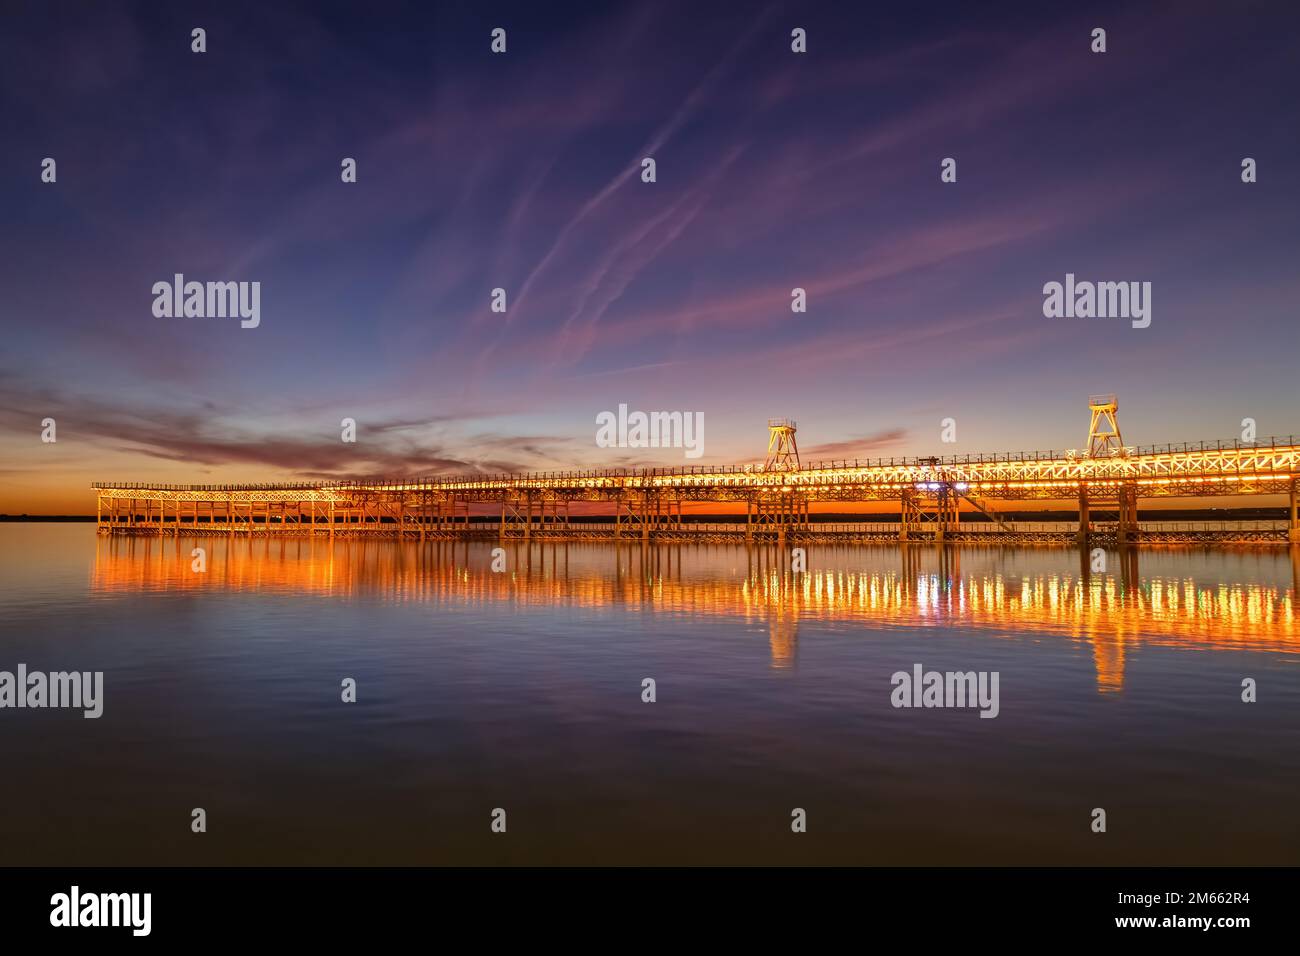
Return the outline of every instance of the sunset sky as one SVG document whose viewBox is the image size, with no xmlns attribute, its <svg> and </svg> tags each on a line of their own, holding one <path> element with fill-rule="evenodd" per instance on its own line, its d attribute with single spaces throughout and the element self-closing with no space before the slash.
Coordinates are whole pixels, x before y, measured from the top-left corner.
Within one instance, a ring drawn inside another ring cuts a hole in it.
<svg viewBox="0 0 1300 956">
<path fill-rule="evenodd" d="M 768 416 L 795 417 L 804 459 L 1083 447 L 1089 393 L 1116 392 L 1127 444 L 1235 438 L 1249 416 L 1263 435 L 1300 433 L 1300 167 L 1293 108 L 1300 85 L 1299 15 L 1292 4 L 1053 5 L 756 3 L 520 4 L 123 4 L 7 3 L 0 47 L 0 513 L 93 513 L 92 479 L 212 482 L 762 460 Z M 595 416 L 619 407 L 704 413 L 705 456 L 688 462 L 680 450 L 598 449 Z M 1043 285 L 1069 273 L 1088 281 L 1150 281 L 1153 323 L 1043 317 Z M 235 318 L 155 318 L 151 287 L 178 272 L 193 280 L 261 282 L 261 326 L 243 330 Z M 208 53 L 191 53 L 191 28 L 206 28 Z M 340 182 L 342 158 L 357 159 L 358 183 Z M 1259 182 L 1241 182 L 1242 157 L 1257 159 Z M 1107 29 L 1107 53 L 1089 52 L 1093 27 Z M 790 312 L 794 286 L 808 290 L 807 314 Z M 342 418 L 357 419 L 357 444 L 340 442 Z M 808 53 L 790 52 L 792 28 L 807 30 Z M 942 158 L 957 159 L 958 182 L 940 182 Z M 507 53 L 490 52 L 492 28 L 507 29 Z M 489 311 L 492 288 L 507 290 L 507 313 Z M 940 421 L 956 419 L 957 443 L 940 443 Z M 40 182 L 43 158 L 57 159 L 57 183 Z M 645 156 L 657 160 L 657 183 L 640 181 Z M 57 420 L 57 443 L 41 443 L 44 418 Z"/>
</svg>

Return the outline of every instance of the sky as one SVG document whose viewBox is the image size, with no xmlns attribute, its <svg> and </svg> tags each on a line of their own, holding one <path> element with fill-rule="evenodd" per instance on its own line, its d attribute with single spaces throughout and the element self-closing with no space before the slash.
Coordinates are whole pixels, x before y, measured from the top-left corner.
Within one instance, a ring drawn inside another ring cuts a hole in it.
<svg viewBox="0 0 1300 956">
<path fill-rule="evenodd" d="M 1086 447 L 1089 394 L 1115 392 L 1128 445 L 1237 438 L 1249 417 L 1261 436 L 1299 434 L 1300 160 L 1296 147 L 1300 9 L 1286 3 L 1053 4 L 655 3 L 6 3 L 0 42 L 0 513 L 93 513 L 92 480 L 209 483 L 762 461 L 769 416 L 794 417 L 804 460 Z M 703 414 L 705 453 L 597 446 L 597 415 L 620 407 Z M 260 282 L 260 325 L 242 329 L 237 318 L 155 317 L 153 286 L 180 273 L 188 280 Z M 1044 317 L 1044 284 L 1080 280 L 1151 283 L 1151 321 Z M 1257 182 L 1242 183 L 1242 158 L 1256 159 Z M 806 289 L 807 312 L 791 311 L 793 288 Z M 206 30 L 206 53 L 191 52 L 193 28 Z M 343 158 L 356 159 L 357 182 L 342 182 Z M 806 30 L 807 53 L 791 51 L 793 29 Z M 1091 52 L 1095 27 L 1106 29 L 1106 53 Z M 341 441 L 343 418 L 356 420 L 356 442 Z M 943 159 L 956 159 L 956 182 L 941 181 Z M 506 53 L 490 49 L 495 27 L 506 30 Z M 44 158 L 56 159 L 56 182 L 41 181 Z M 494 288 L 506 290 L 506 312 L 491 311 Z M 954 420 L 956 442 L 940 441 L 945 418 Z M 655 159 L 655 182 L 642 181 L 644 158 Z"/>
</svg>

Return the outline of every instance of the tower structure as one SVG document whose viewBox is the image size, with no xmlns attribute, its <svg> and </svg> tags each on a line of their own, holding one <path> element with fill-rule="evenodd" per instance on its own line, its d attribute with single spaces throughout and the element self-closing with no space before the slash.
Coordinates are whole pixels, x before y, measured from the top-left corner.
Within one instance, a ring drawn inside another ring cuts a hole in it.
<svg viewBox="0 0 1300 956">
<path fill-rule="evenodd" d="M 1088 454 L 1089 458 L 1110 457 L 1123 454 L 1124 446 L 1117 419 L 1117 397 L 1113 394 L 1089 396 L 1089 405 L 1091 417 L 1088 446 Z"/>
<path fill-rule="evenodd" d="M 792 420 L 783 418 L 773 418 L 768 421 L 769 435 L 769 445 L 763 471 L 797 471 L 801 469 L 796 439 L 797 424 Z"/>
</svg>

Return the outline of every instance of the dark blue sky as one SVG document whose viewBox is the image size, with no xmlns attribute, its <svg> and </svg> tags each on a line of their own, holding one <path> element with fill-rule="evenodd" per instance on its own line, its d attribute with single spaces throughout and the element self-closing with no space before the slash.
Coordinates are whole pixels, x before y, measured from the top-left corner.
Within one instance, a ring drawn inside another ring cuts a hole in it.
<svg viewBox="0 0 1300 956">
<path fill-rule="evenodd" d="M 768 415 L 797 417 L 805 458 L 1075 447 L 1084 444 L 1088 393 L 1117 391 L 1129 444 L 1235 437 L 1248 416 L 1263 434 L 1300 432 L 1296 375 L 1300 173 L 1296 147 L 1300 15 L 1291 4 L 1010 5 L 724 4 L 223 4 L 6 4 L 0 40 L 0 324 L 0 510 L 78 510 L 91 478 L 217 481 L 388 472 L 682 463 L 682 452 L 597 449 L 594 416 L 619 406 L 703 412 L 707 462 L 761 458 Z M 261 282 L 261 326 L 242 330 L 234 319 L 155 318 L 150 287 L 178 272 L 190 279 Z M 1153 323 L 1043 317 L 1043 285 L 1069 272 L 1089 281 L 1150 281 Z M 339 443 L 340 418 L 356 418 L 359 442 Z M 58 445 L 39 442 L 44 417 L 58 420 Z M 958 443 L 940 445 L 940 421 L 956 418 Z M 358 183 L 340 182 L 341 158 L 357 158 Z M 490 53 L 490 30 L 507 29 L 507 54 Z M 1092 28 L 1107 29 L 1107 53 L 1089 52 Z M 808 290 L 808 313 L 790 312 L 794 286 Z M 507 289 L 506 315 L 489 311 L 492 288 Z M 808 53 L 790 52 L 792 28 L 807 29 Z M 42 158 L 57 159 L 58 183 L 40 182 Z M 958 182 L 940 183 L 942 158 L 957 159 Z M 1259 161 L 1259 182 L 1240 182 L 1245 156 Z M 206 28 L 208 53 L 189 51 L 194 26 Z M 642 157 L 656 158 L 657 183 L 640 182 Z"/>
</svg>

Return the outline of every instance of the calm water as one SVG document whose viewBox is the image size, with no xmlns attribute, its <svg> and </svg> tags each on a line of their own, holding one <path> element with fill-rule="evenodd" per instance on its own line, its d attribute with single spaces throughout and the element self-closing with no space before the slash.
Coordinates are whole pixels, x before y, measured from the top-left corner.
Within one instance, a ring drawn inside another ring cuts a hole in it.
<svg viewBox="0 0 1300 956">
<path fill-rule="evenodd" d="M 491 544 L 97 538 L 91 525 L 0 525 L 0 670 L 104 670 L 104 717 L 85 721 L 78 711 L 0 709 L 0 864 L 858 863 L 1300 864 L 1300 618 L 1296 562 L 1288 551 L 1143 551 L 1135 561 L 1109 555 L 1110 574 L 1086 574 L 1077 551 L 871 547 L 809 548 L 807 575 L 790 575 L 772 548 L 557 545 L 507 547 L 509 570 L 491 572 Z M 1000 717 L 980 720 L 975 710 L 892 708 L 890 674 L 918 663 L 927 669 L 1000 672 Z M 209 550 L 207 574 L 189 570 L 195 544 Z M 790 833 L 791 808 L 807 809 L 808 833 Z M 1090 833 L 1091 808 L 1107 809 L 1108 833 Z M 190 833 L 192 807 L 207 809 L 208 833 Z M 1258 704 L 1240 702 L 1242 677 L 1258 681 Z M 494 807 L 507 809 L 507 835 L 489 832 Z M 342 678 L 358 680 L 358 703 L 340 702 Z M 657 703 L 641 702 L 642 678 L 657 680 Z"/>
</svg>

